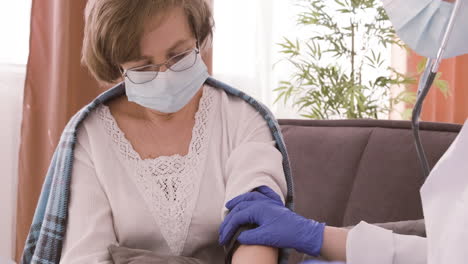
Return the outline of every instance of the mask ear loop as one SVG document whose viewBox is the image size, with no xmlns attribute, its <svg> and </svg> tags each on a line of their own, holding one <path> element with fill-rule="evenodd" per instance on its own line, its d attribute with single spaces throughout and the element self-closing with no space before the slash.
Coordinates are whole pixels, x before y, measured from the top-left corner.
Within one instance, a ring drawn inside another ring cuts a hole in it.
<svg viewBox="0 0 468 264">
<path fill-rule="evenodd" d="M 200 40 L 199 35 L 200 32 L 197 32 L 195 29 L 193 32 L 196 42 L 196 48 L 199 53 L 201 52 L 201 48 L 202 44 Z"/>
<path fill-rule="evenodd" d="M 199 53 L 200 51 L 200 42 L 197 34 L 195 32 L 196 44 L 196 48 Z"/>
<path fill-rule="evenodd" d="M 120 66 L 118 66 L 119 72 L 121 73 L 122 81 L 125 81 L 126 73 L 126 71 Z"/>
</svg>

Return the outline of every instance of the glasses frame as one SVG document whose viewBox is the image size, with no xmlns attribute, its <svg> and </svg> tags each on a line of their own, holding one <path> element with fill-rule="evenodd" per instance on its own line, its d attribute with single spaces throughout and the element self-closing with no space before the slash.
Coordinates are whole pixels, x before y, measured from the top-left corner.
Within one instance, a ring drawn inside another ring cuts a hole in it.
<svg viewBox="0 0 468 264">
<path fill-rule="evenodd" d="M 147 83 L 153 81 L 157 77 L 159 73 L 159 69 L 163 66 L 166 66 L 167 69 L 172 71 L 175 72 L 181 72 L 191 68 L 196 63 L 197 57 L 195 59 L 194 64 L 186 69 L 179 71 L 175 71 L 173 70 L 169 67 L 167 65 L 171 60 L 179 56 L 184 55 L 190 54 L 191 52 L 195 51 L 197 55 L 201 52 L 200 51 L 198 47 L 198 43 L 197 42 L 197 47 L 195 48 L 190 49 L 173 56 L 167 60 L 163 63 L 159 64 L 148 64 L 134 67 L 124 70 L 122 74 L 123 78 L 127 77 L 129 81 L 135 84 L 142 84 Z M 145 68 L 148 67 L 153 67 L 157 69 L 155 76 L 150 80 L 144 82 L 138 83 L 134 82 L 128 75 L 129 70 L 130 71 L 134 71 Z M 183 59 L 186 57 L 182 58 Z"/>
</svg>

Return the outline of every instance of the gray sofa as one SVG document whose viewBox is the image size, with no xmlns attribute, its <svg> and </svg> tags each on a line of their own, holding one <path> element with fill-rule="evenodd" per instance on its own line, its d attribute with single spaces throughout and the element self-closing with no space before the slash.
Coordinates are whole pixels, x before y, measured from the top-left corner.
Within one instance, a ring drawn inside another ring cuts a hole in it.
<svg viewBox="0 0 468 264">
<path fill-rule="evenodd" d="M 410 123 L 405 121 L 356 120 L 323 121 L 309 120 L 279 120 L 290 157 L 295 187 L 295 210 L 306 217 L 325 222 L 329 225 L 342 227 L 354 225 L 364 220 L 370 223 L 383 223 L 419 219 L 423 218 L 419 189 L 424 182 L 417 158 L 412 135 Z M 461 129 L 461 125 L 436 123 L 421 123 L 421 135 L 431 167 L 437 162 L 453 141 Z M 293 252 L 289 263 L 297 263 L 304 259 L 303 255 Z"/>
</svg>

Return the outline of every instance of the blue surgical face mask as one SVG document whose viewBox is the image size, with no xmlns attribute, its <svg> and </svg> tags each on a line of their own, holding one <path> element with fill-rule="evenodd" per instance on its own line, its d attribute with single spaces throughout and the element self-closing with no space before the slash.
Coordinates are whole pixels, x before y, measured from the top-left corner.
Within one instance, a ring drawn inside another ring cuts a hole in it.
<svg viewBox="0 0 468 264">
<path fill-rule="evenodd" d="M 191 67 L 183 71 L 176 72 L 169 69 L 164 72 L 158 72 L 157 77 L 148 82 L 142 83 L 138 80 L 147 80 L 149 76 L 153 76 L 156 72 L 131 72 L 131 80 L 125 76 L 125 87 L 127 96 L 129 101 L 134 102 L 142 106 L 164 113 L 175 113 L 182 109 L 196 94 L 209 76 L 206 66 L 198 52 L 195 64 Z M 183 64 L 192 63 L 190 56 L 186 56 L 176 64 Z"/>
<path fill-rule="evenodd" d="M 436 58 L 439 49 L 454 6 L 454 4 L 440 0 L 384 0 L 384 7 L 397 33 L 401 40 L 417 53 L 425 57 Z M 458 56 L 462 54 L 468 53 L 468 0 L 461 0 L 462 5 L 455 22 L 454 27 L 445 52 L 443 58 Z"/>
</svg>

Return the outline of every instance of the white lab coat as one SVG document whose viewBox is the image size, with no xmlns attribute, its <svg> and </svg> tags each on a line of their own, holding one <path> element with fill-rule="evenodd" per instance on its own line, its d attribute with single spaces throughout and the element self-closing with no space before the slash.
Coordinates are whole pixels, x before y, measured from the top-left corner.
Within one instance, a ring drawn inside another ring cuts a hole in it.
<svg viewBox="0 0 468 264">
<path fill-rule="evenodd" d="M 347 242 L 347 264 L 424 264 L 442 264 L 468 263 L 468 119 L 460 134 L 435 167 L 421 189 L 421 194 L 426 227 L 427 239 L 413 236 L 407 236 L 394 234 L 390 231 L 362 222 L 350 231 Z"/>
</svg>

